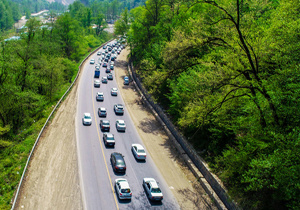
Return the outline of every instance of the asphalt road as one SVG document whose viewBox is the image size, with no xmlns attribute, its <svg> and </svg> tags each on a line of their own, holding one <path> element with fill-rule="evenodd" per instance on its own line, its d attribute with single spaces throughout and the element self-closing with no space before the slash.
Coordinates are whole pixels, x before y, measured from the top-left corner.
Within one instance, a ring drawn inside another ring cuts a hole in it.
<svg viewBox="0 0 300 210">
<path fill-rule="evenodd" d="M 119 91 L 118 96 L 111 96 L 110 91 L 112 87 L 117 87 L 116 80 L 109 80 L 107 84 L 101 84 L 100 88 L 95 88 L 93 83 L 94 81 L 94 72 L 95 66 L 86 62 L 83 69 L 79 83 L 78 94 L 78 99 L 76 119 L 76 126 L 77 145 L 79 164 L 79 171 L 81 182 L 81 186 L 83 201 L 85 209 L 178 209 L 180 208 L 168 186 L 149 155 L 146 162 L 140 162 L 136 161 L 131 151 L 131 144 L 136 143 L 143 144 L 125 107 L 125 112 L 122 116 L 114 114 L 113 105 L 117 103 L 124 104 Z M 103 134 L 100 129 L 99 123 L 100 119 L 97 113 L 98 107 L 104 107 L 108 110 L 106 119 L 110 120 L 110 133 L 113 133 L 116 141 L 115 148 L 106 148 L 103 141 Z M 149 201 L 142 185 L 142 180 L 146 177 L 150 177 L 154 178 L 158 181 L 164 196 L 163 201 L 158 203 Z M 119 200 L 115 193 L 114 184 L 114 179 L 123 177 L 127 179 L 132 191 L 132 197 L 131 201 L 127 201 Z M 110 160 L 110 155 L 113 151 L 123 153 L 127 168 L 125 174 L 117 174 L 113 172 Z M 126 133 L 121 133 L 117 132 L 115 125 L 116 119 L 123 119 L 126 123 Z M 92 126 L 83 126 L 82 121 L 83 113 L 90 112 L 93 118 Z M 96 101 L 96 92 L 104 92 L 104 101 L 100 102 Z M 100 74 L 100 78 L 106 75 L 104 68 L 101 65 Z M 97 63 L 99 55 L 93 54 L 90 59 L 94 58 Z M 118 58 L 115 62 L 116 67 L 118 64 Z"/>
</svg>

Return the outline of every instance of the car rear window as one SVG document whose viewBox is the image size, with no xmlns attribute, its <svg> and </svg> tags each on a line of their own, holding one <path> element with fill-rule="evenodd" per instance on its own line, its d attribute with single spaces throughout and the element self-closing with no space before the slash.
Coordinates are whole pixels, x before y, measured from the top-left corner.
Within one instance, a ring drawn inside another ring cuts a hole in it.
<svg viewBox="0 0 300 210">
<path fill-rule="evenodd" d="M 152 188 L 151 192 L 156 193 L 161 193 L 161 192 L 160 188 Z"/>
<path fill-rule="evenodd" d="M 121 192 L 124 193 L 130 193 L 132 191 L 129 189 L 121 189 Z"/>
</svg>

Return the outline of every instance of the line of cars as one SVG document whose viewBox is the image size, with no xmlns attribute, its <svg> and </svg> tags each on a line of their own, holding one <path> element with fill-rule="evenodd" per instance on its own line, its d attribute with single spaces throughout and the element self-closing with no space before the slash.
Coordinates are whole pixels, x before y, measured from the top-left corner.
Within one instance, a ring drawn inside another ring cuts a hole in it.
<svg viewBox="0 0 300 210">
<path fill-rule="evenodd" d="M 96 55 L 101 56 L 98 60 L 99 64 L 106 68 L 105 72 L 108 73 L 107 77 L 102 77 L 102 83 L 107 83 L 110 78 L 113 79 L 113 76 L 111 72 L 114 68 L 109 67 L 109 61 L 112 67 L 114 65 L 114 61 L 117 56 L 109 53 L 116 51 L 119 55 L 118 51 L 121 45 L 117 43 L 113 43 L 103 47 L 104 52 L 98 51 Z M 163 200 L 163 195 L 155 179 L 151 178 L 143 178 L 143 186 L 145 190 L 147 196 L 150 200 L 159 201 Z M 129 184 L 127 180 L 123 178 L 117 178 L 114 183 L 116 193 L 119 199 L 132 199 L 132 192 L 130 188 Z M 103 133 L 103 141 L 106 147 L 115 147 L 115 139 L 114 134 L 110 133 L 110 121 L 105 119 L 100 119 L 100 128 Z M 126 165 L 123 154 L 116 152 L 110 154 L 110 159 L 113 170 L 115 173 L 119 173 L 126 174 Z M 146 161 L 146 154 L 145 150 L 142 145 L 138 144 L 132 144 L 131 147 L 132 153 L 136 160 L 141 160 Z M 126 125 L 124 119 L 117 119 L 115 125 L 118 132 L 126 132 Z M 114 104 L 113 108 L 116 115 L 124 115 L 124 106 L 121 104 Z M 83 122 L 84 125 L 92 125 L 92 116 L 88 113 L 84 113 Z M 107 111 L 105 107 L 98 107 L 98 116 L 101 118 L 107 118 Z M 103 92 L 97 92 L 96 97 L 96 101 L 104 101 L 104 96 Z M 111 88 L 111 96 L 118 96 L 118 88 Z M 100 88 L 100 80 L 94 80 L 94 87 Z M 125 76 L 124 81 L 124 85 L 129 85 L 129 78 Z M 92 59 L 90 64 L 94 64 L 96 60 Z M 95 66 L 96 70 L 98 70 L 98 65 Z M 99 76 L 100 78 L 100 71 Z"/>
</svg>

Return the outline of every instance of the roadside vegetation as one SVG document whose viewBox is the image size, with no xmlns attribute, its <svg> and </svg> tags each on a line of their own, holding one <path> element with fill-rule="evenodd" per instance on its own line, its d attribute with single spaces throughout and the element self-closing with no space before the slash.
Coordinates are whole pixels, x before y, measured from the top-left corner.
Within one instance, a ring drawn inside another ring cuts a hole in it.
<svg viewBox="0 0 300 210">
<path fill-rule="evenodd" d="M 88 10 L 82 3 L 79 7 L 75 8 L 70 5 L 70 12 L 58 16 L 56 20 L 46 26 L 42 26 L 40 22 L 34 18 L 29 19 L 26 24 L 27 31 L 21 34 L 21 40 L 1 41 L 0 46 L 0 172 L 0 209 L 11 209 L 10 203 L 18 184 L 29 154 L 36 139 L 42 127 L 53 108 L 57 102 L 73 81 L 78 70 L 78 66 L 81 60 L 92 50 L 99 46 L 114 36 L 104 31 L 106 25 L 104 20 L 100 20 L 94 17 L 104 16 L 99 11 L 95 14 L 91 13 L 91 17 L 90 22 L 86 23 L 82 15 L 82 11 Z M 90 24 L 97 23 L 101 22 L 102 27 L 92 28 Z M 85 19 L 89 19 L 87 15 Z"/>
<path fill-rule="evenodd" d="M 145 86 L 159 104 L 167 110 L 173 121 L 198 152 L 208 162 L 210 167 L 222 180 L 228 189 L 231 196 L 243 209 L 300 209 L 300 203 L 300 141 L 300 108 L 300 65 L 300 36 L 300 4 L 298 0 L 289 0 L 243 1 L 239 0 L 207 1 L 188 0 L 184 1 L 148 0 L 145 5 L 132 9 L 128 15 L 126 9 L 116 23 L 116 31 L 121 35 L 126 34 L 136 68 Z"/>
</svg>

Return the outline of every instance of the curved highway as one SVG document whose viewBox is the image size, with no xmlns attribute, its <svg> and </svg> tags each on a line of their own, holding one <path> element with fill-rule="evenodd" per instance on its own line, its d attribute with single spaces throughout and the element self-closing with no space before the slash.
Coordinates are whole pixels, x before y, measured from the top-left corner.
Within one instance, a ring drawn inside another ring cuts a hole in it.
<svg viewBox="0 0 300 210">
<path fill-rule="evenodd" d="M 76 121 L 75 127 L 76 131 L 77 145 L 82 195 L 85 209 L 144 209 L 179 209 L 179 206 L 169 188 L 151 158 L 147 153 L 147 162 L 137 162 L 131 151 L 131 144 L 136 143 L 143 144 L 126 109 L 126 107 L 122 99 L 120 92 L 118 92 L 118 96 L 111 96 L 110 91 L 112 87 L 118 87 L 115 79 L 109 80 L 107 84 L 101 83 L 100 88 L 94 88 L 94 75 L 95 65 L 89 63 L 89 60 L 93 58 L 97 63 L 98 57 L 95 52 L 82 68 L 81 76 L 79 82 Z M 99 107 L 105 107 L 107 110 L 107 117 L 102 119 L 106 119 L 110 120 L 110 133 L 113 133 L 116 141 L 114 148 L 106 148 L 103 141 L 103 133 L 100 129 L 99 123 L 100 119 L 97 113 Z M 149 200 L 146 195 L 142 183 L 144 177 L 149 177 L 154 178 L 158 181 L 164 197 L 162 202 L 156 203 Z M 116 178 L 127 178 L 132 192 L 132 199 L 128 201 L 119 200 L 115 192 L 114 183 Z M 120 152 L 124 157 L 126 164 L 126 174 L 117 174 L 113 171 L 110 160 L 110 154 L 113 152 Z M 126 123 L 126 133 L 117 132 L 115 125 L 116 119 L 123 119 Z M 82 121 L 82 117 L 85 112 L 91 113 L 92 119 L 92 126 L 83 126 Z M 114 113 L 113 106 L 117 103 L 123 104 L 125 110 L 124 115 L 118 116 Z M 96 92 L 104 92 L 104 102 L 96 101 Z M 106 75 L 105 70 L 101 65 L 100 72 L 100 79 Z M 118 66 L 118 59 L 116 59 L 115 66 Z M 112 72 L 115 77 L 114 71 Z"/>
</svg>

